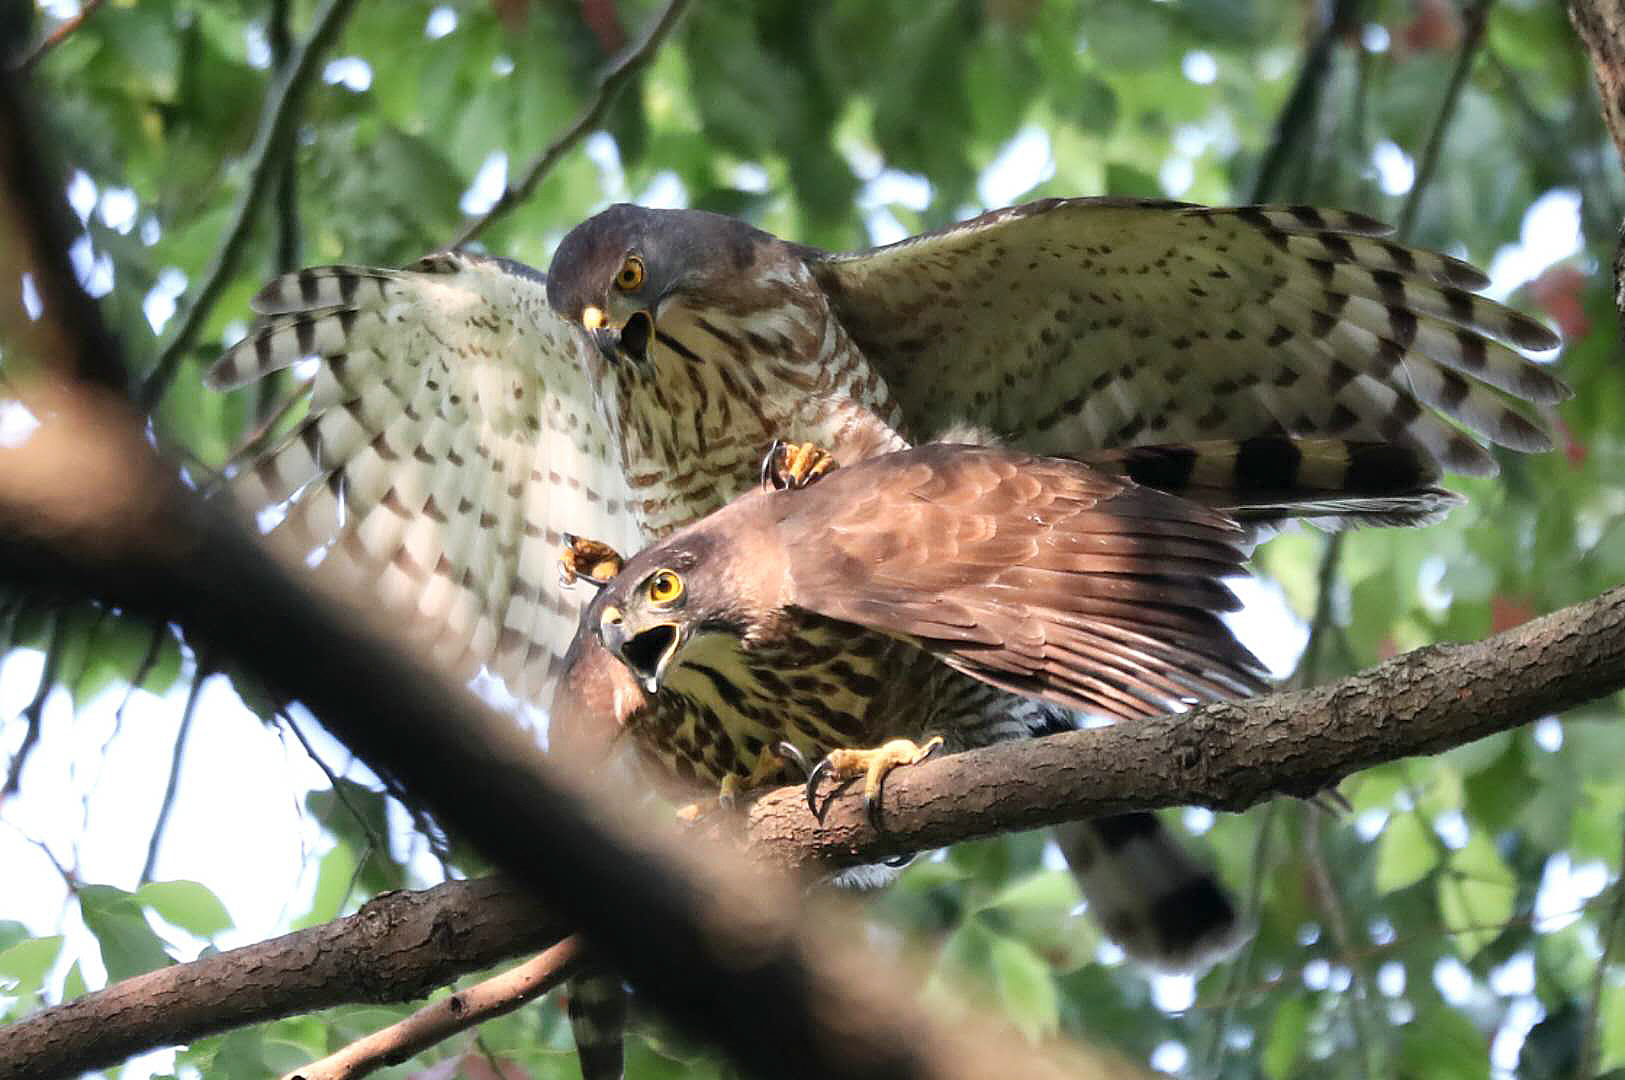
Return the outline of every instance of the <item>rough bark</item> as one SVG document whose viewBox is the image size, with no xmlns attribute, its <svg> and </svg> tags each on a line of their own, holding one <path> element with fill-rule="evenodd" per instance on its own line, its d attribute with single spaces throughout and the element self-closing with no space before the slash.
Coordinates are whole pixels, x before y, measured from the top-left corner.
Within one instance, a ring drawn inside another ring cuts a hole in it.
<svg viewBox="0 0 1625 1080">
<path fill-rule="evenodd" d="M 1625 0 L 1569 0 L 1568 7 L 1570 18 L 1590 56 L 1599 91 L 1603 116 L 1622 160 L 1625 165 Z M 1625 222 L 1621 222 L 1612 269 L 1614 277 L 1616 309 L 1625 317 Z M 1625 341 L 1625 318 L 1621 319 L 1620 331 Z"/>
<path fill-rule="evenodd" d="M 1569 0 L 1568 9 L 1570 19 L 1591 56 L 1599 91 L 1604 118 L 1623 160 L 1625 160 L 1625 3 L 1620 0 Z"/>
<path fill-rule="evenodd" d="M 484 968 L 519 952 L 545 947 L 561 938 L 565 926 L 520 887 L 498 878 L 449 883 L 421 892 L 390 892 L 368 902 L 356 914 L 260 943 L 146 973 L 32 1015 L 0 1030 L 0 1079 L 67 1075 L 116 1063 L 154 1047 L 183 1043 L 234 1027 L 346 1003 L 406 1001 L 421 996 L 464 973 Z"/>
<path fill-rule="evenodd" d="M 570 936 L 526 962 L 434 1002 L 401 1021 L 356 1040 L 335 1053 L 287 1073 L 282 1080 L 357 1080 L 387 1065 L 402 1063 L 413 1055 L 485 1021 L 507 1013 L 540 996 L 574 974 L 582 951 L 580 939 Z"/>
</svg>

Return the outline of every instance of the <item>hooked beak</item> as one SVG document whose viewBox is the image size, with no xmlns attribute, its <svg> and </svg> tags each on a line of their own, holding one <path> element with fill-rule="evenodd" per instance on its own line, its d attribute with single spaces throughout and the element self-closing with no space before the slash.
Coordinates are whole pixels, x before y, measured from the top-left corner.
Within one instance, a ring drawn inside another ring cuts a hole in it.
<svg viewBox="0 0 1625 1080">
<path fill-rule="evenodd" d="M 633 312 L 618 328 L 604 321 L 589 326 L 589 331 L 600 353 L 607 362 L 615 363 L 625 357 L 644 365 L 650 361 L 650 347 L 654 337 L 653 319 L 647 311 L 639 310 Z M 596 309 L 589 309 L 597 315 L 597 321 L 605 317 Z M 596 321 L 590 319 L 583 322 Z"/>
<path fill-rule="evenodd" d="M 675 622 L 663 622 L 649 626 L 629 636 L 624 618 L 618 609 L 612 607 L 605 609 L 600 626 L 600 637 L 606 648 L 618 657 L 637 678 L 648 694 L 658 693 L 665 672 L 672 661 L 683 639 L 683 629 Z"/>
</svg>

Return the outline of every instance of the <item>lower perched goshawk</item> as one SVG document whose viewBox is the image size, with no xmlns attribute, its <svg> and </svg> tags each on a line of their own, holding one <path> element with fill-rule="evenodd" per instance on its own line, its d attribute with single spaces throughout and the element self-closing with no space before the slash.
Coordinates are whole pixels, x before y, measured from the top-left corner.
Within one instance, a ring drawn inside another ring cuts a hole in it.
<svg viewBox="0 0 1625 1080">
<path fill-rule="evenodd" d="M 865 778 L 870 801 L 885 770 L 940 742 L 951 750 L 1076 728 L 1082 711 L 1128 721 L 1262 689 L 1264 671 L 1219 617 L 1238 605 L 1222 578 L 1242 573 L 1247 530 L 1219 511 L 1086 464 L 991 447 L 932 444 L 837 469 L 808 487 L 752 492 L 621 564 L 604 546 L 576 544 L 566 567 L 602 581 L 568 655 L 552 708 L 551 749 L 572 767 L 591 765 L 620 743 L 637 750 L 648 776 L 672 794 L 740 790 L 790 781 L 793 761 L 830 760 Z M 1220 887 L 1191 863 L 1151 816 L 1137 813 L 1068 828 L 1061 837 L 1102 928 L 1135 957 L 1169 967 L 1191 967 L 1236 938 L 1236 912 Z M 1382 447 L 1359 467 L 1375 478 L 1396 455 Z M 1200 460 L 1191 472 L 1220 474 Z"/>
</svg>

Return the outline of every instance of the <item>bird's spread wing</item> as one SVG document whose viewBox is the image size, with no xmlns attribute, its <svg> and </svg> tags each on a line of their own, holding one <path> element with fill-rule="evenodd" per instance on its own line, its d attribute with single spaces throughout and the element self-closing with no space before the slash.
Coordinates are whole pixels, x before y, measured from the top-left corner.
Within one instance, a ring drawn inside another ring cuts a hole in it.
<svg viewBox="0 0 1625 1080">
<path fill-rule="evenodd" d="M 1383 238 L 1384 225 L 1359 215 L 1294 207 L 1209 208 L 1158 200 L 1050 199 L 988 214 L 930 234 L 859 254 L 809 256 L 809 262 L 850 334 L 898 395 L 915 440 L 923 441 L 950 423 L 970 420 L 1027 449 L 1046 453 L 1281 434 L 1329 436 L 1417 444 L 1448 469 L 1490 472 L 1493 460 L 1443 416 L 1508 448 L 1548 449 L 1549 438 L 1508 402 L 1550 403 L 1568 396 L 1565 385 L 1507 345 L 1543 351 L 1559 344 L 1547 327 L 1471 292 L 1488 284 L 1485 275 L 1457 259 L 1404 247 Z"/>
<path fill-rule="evenodd" d="M 308 414 L 281 445 L 246 466 L 237 477 L 239 496 L 250 509 L 282 506 L 286 512 L 276 526 L 340 566 L 391 609 L 418 615 L 410 623 L 444 660 L 467 672 L 486 665 L 522 700 L 543 700 L 575 628 L 580 599 L 563 591 L 555 563 L 566 530 L 600 538 L 626 551 L 639 547 L 615 440 L 595 408 L 588 373 L 591 345 L 547 306 L 543 276 L 511 261 L 452 253 L 429 256 L 403 271 L 337 266 L 299 271 L 272 282 L 255 300 L 263 318 L 210 372 L 213 384 L 229 388 L 316 356 Z"/>
<path fill-rule="evenodd" d="M 1218 615 L 1239 605 L 1221 578 L 1241 573 L 1240 528 L 1216 512 L 1077 464 L 999 449 L 935 444 L 842 468 L 799 492 L 774 494 L 788 509 L 777 525 L 789 562 L 790 604 L 917 642 L 959 670 L 1023 694 L 1127 718 L 1165 712 L 1180 702 L 1255 691 L 1262 686 L 1260 665 L 1232 635 Z"/>
</svg>

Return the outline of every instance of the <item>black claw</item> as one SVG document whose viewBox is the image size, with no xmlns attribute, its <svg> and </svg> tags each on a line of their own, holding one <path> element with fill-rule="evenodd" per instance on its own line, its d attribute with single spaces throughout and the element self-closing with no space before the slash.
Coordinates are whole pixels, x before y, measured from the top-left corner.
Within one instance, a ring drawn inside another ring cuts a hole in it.
<svg viewBox="0 0 1625 1080">
<path fill-rule="evenodd" d="M 825 773 L 830 770 L 830 759 L 826 757 L 816 764 L 807 775 L 805 790 L 808 806 L 810 811 L 818 822 L 822 824 L 823 816 L 818 809 L 816 800 L 818 784 Z"/>
<path fill-rule="evenodd" d="M 898 855 L 888 859 L 882 860 L 883 865 L 892 868 L 900 868 L 905 867 L 913 861 L 917 853 L 912 852 Z"/>
<path fill-rule="evenodd" d="M 884 832 L 881 823 L 881 796 L 884 784 L 883 777 L 873 799 L 867 793 L 864 797 L 864 808 L 866 817 L 877 834 Z"/>
<path fill-rule="evenodd" d="M 781 453 L 786 444 L 782 439 L 775 439 L 762 462 L 760 473 L 760 483 L 763 490 L 779 490 L 781 485 L 777 482 L 778 460 Z"/>
<path fill-rule="evenodd" d="M 784 739 L 773 746 L 774 752 L 781 758 L 795 765 L 800 771 L 804 778 L 810 778 L 812 770 L 804 754 L 793 744 Z"/>
</svg>

